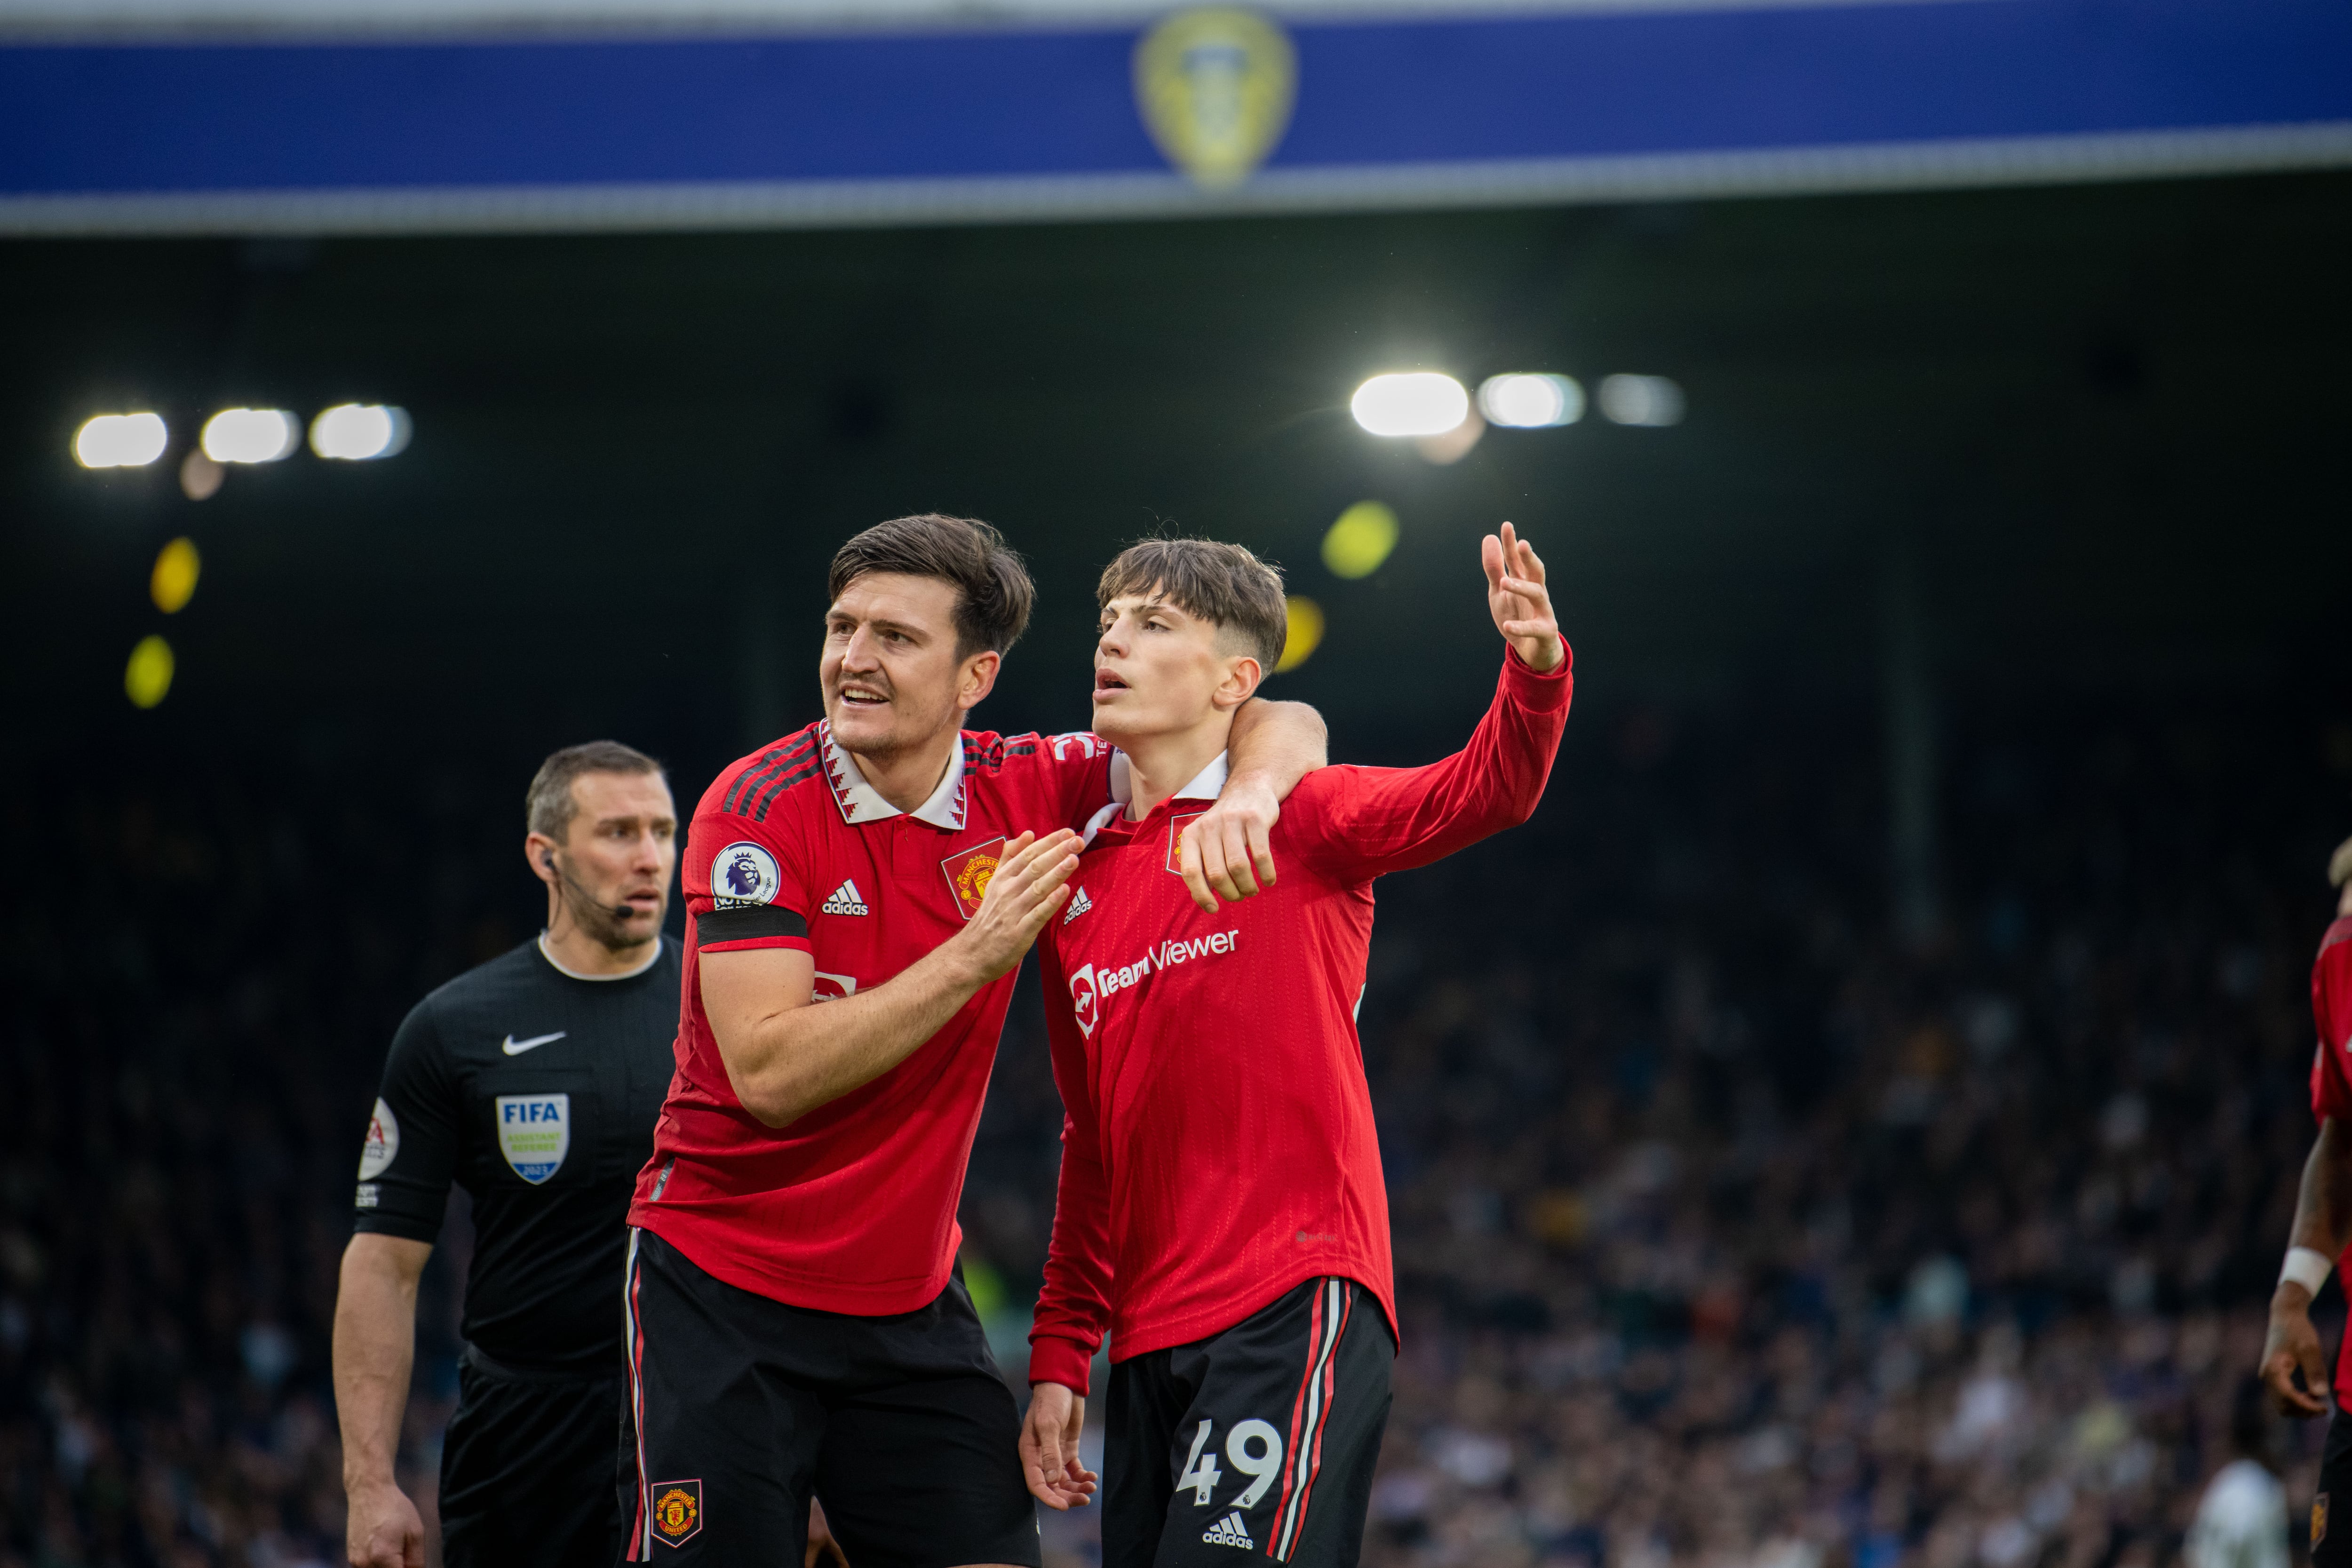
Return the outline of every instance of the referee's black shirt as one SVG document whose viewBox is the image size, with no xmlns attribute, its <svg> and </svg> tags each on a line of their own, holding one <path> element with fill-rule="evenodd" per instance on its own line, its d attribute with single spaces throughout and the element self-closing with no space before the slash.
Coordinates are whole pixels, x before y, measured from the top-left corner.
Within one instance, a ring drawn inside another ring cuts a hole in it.
<svg viewBox="0 0 2352 1568">
<path fill-rule="evenodd" d="M 679 949 L 665 936 L 656 960 L 639 973 L 611 979 L 579 978 L 556 968 L 536 939 L 444 984 L 411 1011 L 394 1038 L 362 1153 L 353 1228 L 430 1243 L 436 1240 L 452 1180 L 472 1195 L 476 1241 L 464 1296 L 463 1336 L 494 1362 L 527 1372 L 620 1375 L 625 1366 L 621 1300 L 628 1206 L 635 1179 L 646 1161 L 671 1074 L 679 994 Z"/>
</svg>

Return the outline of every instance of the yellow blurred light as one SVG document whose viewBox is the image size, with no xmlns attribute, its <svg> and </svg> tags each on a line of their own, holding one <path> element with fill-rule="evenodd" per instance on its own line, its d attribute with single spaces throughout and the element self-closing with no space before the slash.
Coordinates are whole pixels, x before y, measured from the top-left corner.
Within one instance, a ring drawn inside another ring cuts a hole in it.
<svg viewBox="0 0 2352 1568">
<path fill-rule="evenodd" d="M 1391 553 L 1399 536 L 1399 522 L 1392 510 L 1378 500 L 1364 500 L 1349 507 L 1327 531 L 1322 545 L 1322 557 L 1328 568 L 1340 578 L 1360 579 L 1377 570 Z"/>
<path fill-rule="evenodd" d="M 1290 670 L 1304 663 L 1318 647 L 1325 631 L 1325 616 L 1319 605 L 1313 599 L 1302 596 L 1291 596 L 1286 600 L 1287 620 L 1285 645 L 1276 668 L 1277 673 Z"/>
<path fill-rule="evenodd" d="M 168 444 L 168 432 L 163 418 L 151 411 L 128 414 L 98 416 L 82 424 L 77 434 L 73 448 L 78 461 L 86 468 L 143 467 L 160 457 Z"/>
<path fill-rule="evenodd" d="M 151 595 L 156 606 L 167 615 L 176 613 L 189 602 L 197 585 L 200 570 L 200 557 L 191 540 L 182 536 L 168 542 L 157 556 L 151 577 Z"/>
<path fill-rule="evenodd" d="M 134 707 L 152 710 L 164 699 L 173 682 L 175 662 L 171 646 L 159 635 L 150 635 L 140 641 L 132 650 L 125 673 L 125 691 Z"/>
</svg>

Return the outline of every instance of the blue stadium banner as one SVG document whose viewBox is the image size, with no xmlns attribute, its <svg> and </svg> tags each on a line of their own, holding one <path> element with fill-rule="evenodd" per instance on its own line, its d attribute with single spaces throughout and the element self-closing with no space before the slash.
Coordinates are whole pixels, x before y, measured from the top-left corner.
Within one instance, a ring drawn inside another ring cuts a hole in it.
<svg viewBox="0 0 2352 1568">
<path fill-rule="evenodd" d="M 1896 3 L 1661 5 L 1616 6 L 1360 11 L 1207 6 L 1108 16 L 1073 9 L 979 26 L 891 13 L 888 24 L 695 31 L 539 29 L 352 36 L 293 30 L 79 37 L 19 29 L 0 38 L 0 233 L 387 232 L 912 223 L 1433 206 L 2102 178 L 2352 163 L 2352 4 L 2346 0 L 1902 0 Z"/>
</svg>

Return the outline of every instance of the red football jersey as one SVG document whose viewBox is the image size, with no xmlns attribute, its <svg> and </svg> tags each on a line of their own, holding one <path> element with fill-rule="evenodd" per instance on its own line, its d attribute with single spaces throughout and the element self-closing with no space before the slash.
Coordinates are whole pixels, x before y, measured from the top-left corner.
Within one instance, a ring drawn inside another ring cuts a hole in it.
<svg viewBox="0 0 2352 1568">
<path fill-rule="evenodd" d="M 2313 968 L 2311 984 L 2313 1012 L 2318 1037 L 2311 1075 L 2312 1103 L 2315 1119 L 2338 1118 L 2352 1125 L 2352 917 L 2334 921 L 2325 934 Z M 2340 1352 L 2334 1384 L 2340 1402 L 2352 1403 L 2352 1357 Z M 2352 1258 L 2352 1247 L 2338 1260 L 2339 1272 Z"/>
<path fill-rule="evenodd" d="M 926 1044 L 882 1077 L 778 1130 L 766 1127 L 740 1105 L 710 1033 L 699 987 L 699 952 L 783 946 L 812 952 L 819 1003 L 885 983 L 951 936 L 973 915 L 1007 837 L 1082 825 L 1108 800 L 1108 746 L 1090 734 L 1010 737 L 965 731 L 935 795 L 913 814 L 899 813 L 866 782 L 821 721 L 728 767 L 702 797 L 690 825 L 681 874 L 688 917 L 675 1073 L 628 1220 L 658 1234 L 713 1278 L 782 1302 L 836 1312 L 882 1316 L 922 1308 L 946 1286 L 961 1237 L 954 1216 L 1014 977 L 1010 973 L 982 988 Z"/>
<path fill-rule="evenodd" d="M 1079 889 L 1040 943 L 1055 1074 L 1066 1108 L 1060 1188 L 1028 1375 L 1086 1392 L 1088 1364 L 1108 1327 L 1117 1361 L 1227 1330 L 1312 1277 L 1347 1276 L 1374 1293 L 1395 1325 L 1388 1205 L 1357 1025 L 1379 874 L 1428 863 L 1527 817 L 1539 799 L 1563 729 L 1573 682 L 1567 664 L 1543 676 L 1510 655 L 1491 707 L 1465 750 L 1433 765 L 1406 770 L 1331 766 L 1308 775 L 1285 803 L 1271 838 L 1279 875 L 1274 888 L 1206 915 L 1191 901 L 1177 869 L 1179 835 L 1223 784 L 1223 760 L 1138 823 L 1108 806 L 1072 880 Z M 1126 795 L 1125 758 L 1111 767 L 1114 796 Z"/>
</svg>

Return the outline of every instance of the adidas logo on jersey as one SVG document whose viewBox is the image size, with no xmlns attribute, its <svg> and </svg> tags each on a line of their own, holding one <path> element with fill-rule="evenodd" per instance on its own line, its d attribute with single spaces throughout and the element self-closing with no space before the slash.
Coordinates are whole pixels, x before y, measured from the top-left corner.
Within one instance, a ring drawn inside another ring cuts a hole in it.
<svg viewBox="0 0 2352 1568">
<path fill-rule="evenodd" d="M 1081 887 L 1077 891 L 1064 917 L 1062 923 L 1066 924 L 1080 915 L 1088 911 L 1094 907 L 1085 889 Z"/>
<path fill-rule="evenodd" d="M 1240 1511 L 1236 1510 L 1204 1531 L 1202 1539 L 1207 1543 L 1249 1550 L 1255 1550 L 1255 1543 L 1247 1530 Z"/>
<path fill-rule="evenodd" d="M 831 915 L 866 916 L 871 912 L 856 887 L 854 881 L 845 879 L 830 896 L 821 907 L 821 913 Z"/>
</svg>

